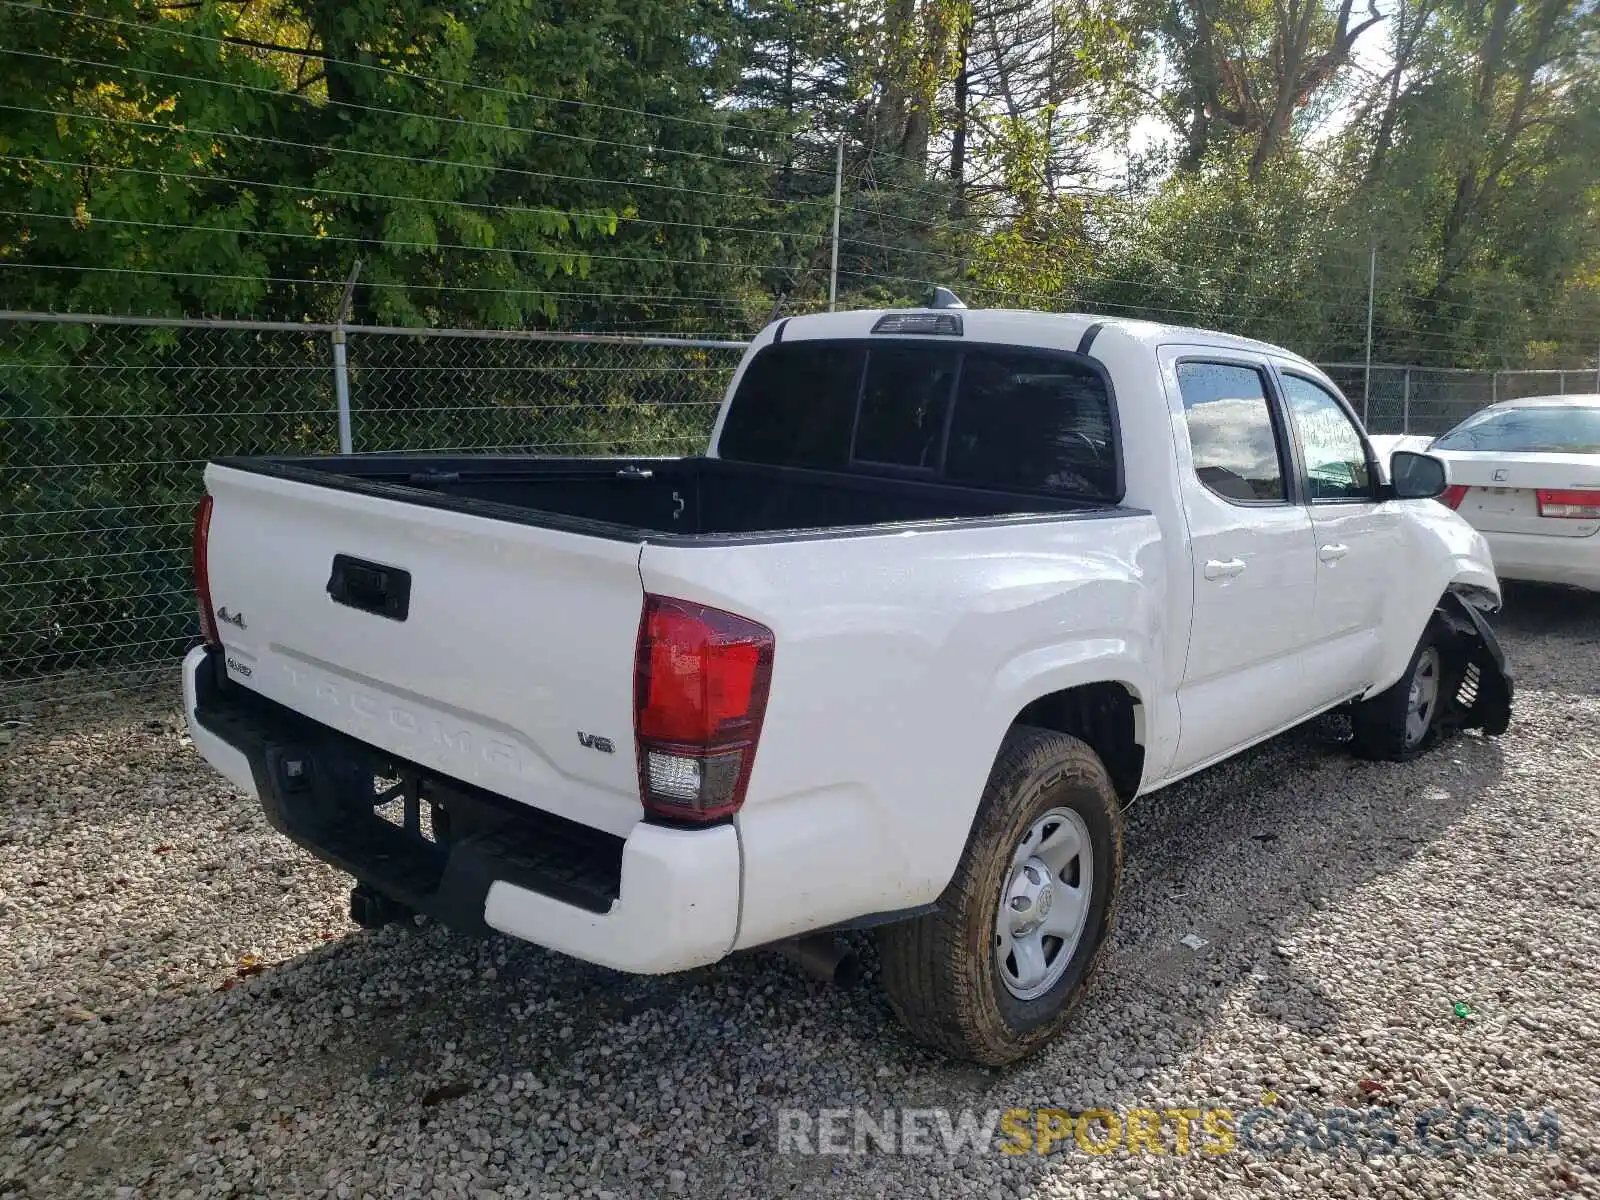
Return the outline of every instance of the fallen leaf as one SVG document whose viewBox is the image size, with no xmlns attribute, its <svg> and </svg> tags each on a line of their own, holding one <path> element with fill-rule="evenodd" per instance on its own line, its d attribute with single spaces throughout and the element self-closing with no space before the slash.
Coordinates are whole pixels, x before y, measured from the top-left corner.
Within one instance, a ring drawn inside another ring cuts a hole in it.
<svg viewBox="0 0 1600 1200">
<path fill-rule="evenodd" d="M 163 844 L 155 847 L 153 852 L 157 854 L 164 854 L 170 852 L 173 848 L 171 845 Z"/>
<path fill-rule="evenodd" d="M 471 1089 L 469 1085 L 457 1082 L 443 1085 L 424 1093 L 421 1099 L 421 1104 L 425 1107 L 432 1107 L 449 1100 L 459 1098 L 468 1094 Z"/>
<path fill-rule="evenodd" d="M 1378 1094 L 1384 1090 L 1384 1086 L 1379 1082 L 1375 1080 L 1363 1078 L 1357 1082 L 1357 1088 L 1365 1095 L 1370 1096 Z"/>
<path fill-rule="evenodd" d="M 237 978 L 231 976 L 224 979 L 221 983 L 215 990 L 220 992 L 232 989 L 238 982 Z"/>
</svg>

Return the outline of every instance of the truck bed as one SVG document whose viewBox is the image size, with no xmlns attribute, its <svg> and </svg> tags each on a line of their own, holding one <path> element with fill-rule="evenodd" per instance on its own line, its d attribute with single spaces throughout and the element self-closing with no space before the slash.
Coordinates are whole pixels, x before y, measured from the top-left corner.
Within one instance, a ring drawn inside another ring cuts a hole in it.
<svg viewBox="0 0 1600 1200">
<path fill-rule="evenodd" d="M 796 535 L 894 524 L 1036 515 L 1099 514 L 1116 510 L 1104 502 L 1061 496 L 969 488 L 921 478 L 852 474 L 698 457 L 676 458 L 559 458 L 488 456 L 463 457 L 360 455 L 336 457 L 222 459 L 220 466 L 316 485 L 615 539 L 727 537 L 737 535 Z"/>
</svg>

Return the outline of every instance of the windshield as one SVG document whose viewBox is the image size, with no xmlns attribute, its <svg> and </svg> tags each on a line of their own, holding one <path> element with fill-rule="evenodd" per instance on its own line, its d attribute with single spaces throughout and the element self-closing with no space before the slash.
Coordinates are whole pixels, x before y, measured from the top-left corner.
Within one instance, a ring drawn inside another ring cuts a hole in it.
<svg viewBox="0 0 1600 1200">
<path fill-rule="evenodd" d="M 1600 406 L 1564 406 L 1551 405 L 1489 411 L 1475 415 L 1438 439 L 1431 448 L 1440 450 L 1600 454 Z"/>
</svg>

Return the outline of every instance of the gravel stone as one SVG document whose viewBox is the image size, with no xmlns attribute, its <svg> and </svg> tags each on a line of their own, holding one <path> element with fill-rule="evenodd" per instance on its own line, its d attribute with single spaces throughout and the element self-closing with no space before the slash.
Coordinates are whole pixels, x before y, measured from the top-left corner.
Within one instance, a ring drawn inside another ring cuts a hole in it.
<svg viewBox="0 0 1600 1200">
<path fill-rule="evenodd" d="M 1600 597 L 1552 589 L 1513 589 L 1500 628 L 1517 674 L 1517 718 L 1503 739 L 1464 735 L 1406 766 L 1360 763 L 1338 752 L 1339 719 L 1305 727 L 1139 803 L 1130 811 L 1122 907 L 1104 964 L 1067 1033 L 1035 1059 L 998 1072 L 944 1061 L 904 1037 L 877 988 L 870 937 L 858 935 L 868 986 L 842 993 L 809 982 L 774 954 L 750 954 L 679 976 L 633 979 L 505 939 L 467 940 L 424 921 L 363 932 L 347 920 L 348 879 L 296 848 L 198 758 L 176 714 L 172 691 L 38 703 L 0 742 L 0 1197 L 378 1197 L 525 1200 L 555 1197 L 893 1197 L 1600 1196 Z M 1202 1108 L 1271 1106 L 1280 1132 L 1297 1112 L 1394 1106 L 1406 1121 L 1444 1104 L 1443 1138 L 1467 1109 L 1560 1114 L 1557 1151 L 1359 1155 L 1349 1150 L 1090 1156 L 1069 1136 L 1047 1155 L 982 1152 L 816 1156 L 778 1152 L 779 1110 L 1092 1108 Z"/>
</svg>

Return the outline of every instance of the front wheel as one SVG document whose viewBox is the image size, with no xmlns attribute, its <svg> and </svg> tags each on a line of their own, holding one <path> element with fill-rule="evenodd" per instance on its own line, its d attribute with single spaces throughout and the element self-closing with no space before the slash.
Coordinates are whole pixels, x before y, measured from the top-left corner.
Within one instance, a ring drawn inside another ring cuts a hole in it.
<svg viewBox="0 0 1600 1200">
<path fill-rule="evenodd" d="M 916 1038 L 955 1056 L 990 1066 L 1011 1062 L 1039 1048 L 1061 1028 L 1082 993 L 1110 928 L 1122 853 L 1121 809 L 1107 771 L 1095 753 L 1078 738 L 1021 726 L 1009 732 L 988 780 L 965 852 L 934 913 L 882 929 L 880 939 L 884 984 L 893 1009 Z"/>
<path fill-rule="evenodd" d="M 1430 621 L 1401 679 L 1385 691 L 1354 706 L 1351 713 L 1353 733 L 1352 750 L 1360 757 L 1373 760 L 1406 761 L 1424 752 L 1437 741 L 1444 727 L 1443 715 L 1452 695 L 1450 675 L 1454 665 L 1445 652 L 1445 638 L 1437 620 Z"/>
</svg>

